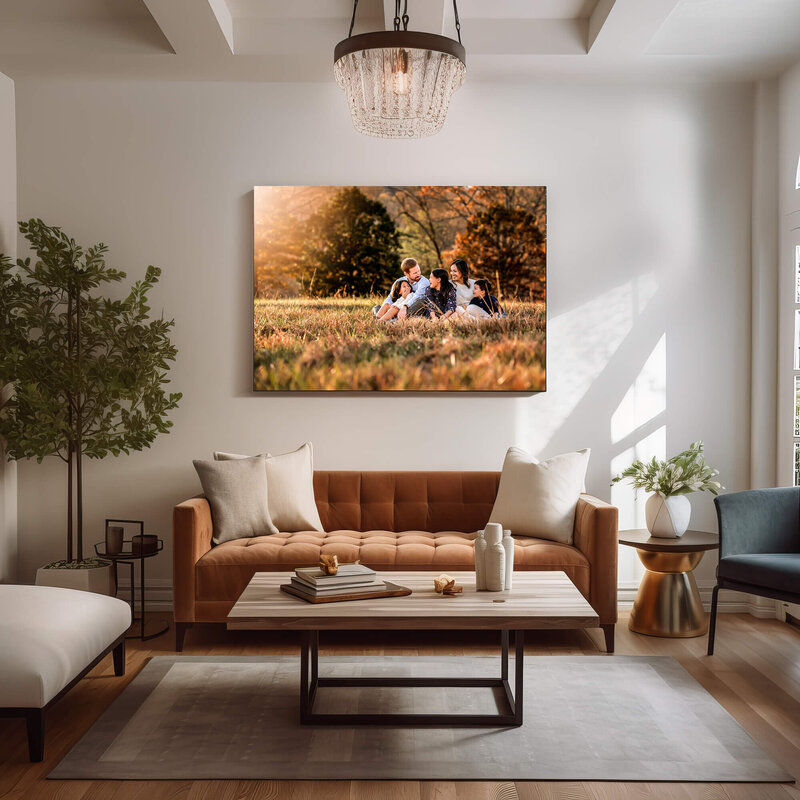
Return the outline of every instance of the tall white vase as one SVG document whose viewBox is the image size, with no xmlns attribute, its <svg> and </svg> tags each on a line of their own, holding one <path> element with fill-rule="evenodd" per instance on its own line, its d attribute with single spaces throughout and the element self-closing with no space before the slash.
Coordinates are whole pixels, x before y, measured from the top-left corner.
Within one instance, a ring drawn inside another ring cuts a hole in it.
<svg viewBox="0 0 800 800">
<path fill-rule="evenodd" d="M 502 543 L 503 530 L 501 525 L 494 523 L 488 523 L 484 531 L 484 536 L 486 541 L 485 564 L 486 590 L 491 591 L 503 591 L 505 587 L 505 550 Z"/>
<path fill-rule="evenodd" d="M 484 537 L 484 530 L 479 530 L 474 545 L 474 556 L 476 579 L 476 591 L 482 591 L 486 589 L 485 572 L 485 561 L 486 541 Z"/>
<path fill-rule="evenodd" d="M 691 505 L 686 495 L 676 495 L 665 497 L 659 494 L 652 494 L 646 502 L 645 509 L 646 523 L 651 536 L 663 538 L 677 538 L 683 535 L 688 527 L 691 514 Z"/>
<path fill-rule="evenodd" d="M 514 562 L 514 542 L 509 529 L 504 529 L 504 533 L 502 541 L 505 553 L 505 572 L 504 589 L 507 591 L 512 589 Z"/>
</svg>

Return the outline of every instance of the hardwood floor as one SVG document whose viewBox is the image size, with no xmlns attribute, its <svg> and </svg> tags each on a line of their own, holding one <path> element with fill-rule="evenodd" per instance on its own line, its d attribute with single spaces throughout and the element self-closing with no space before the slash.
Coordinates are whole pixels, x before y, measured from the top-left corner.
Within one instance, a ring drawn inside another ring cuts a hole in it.
<svg viewBox="0 0 800 800">
<path fill-rule="evenodd" d="M 149 642 L 128 641 L 127 676 L 115 679 L 110 655 L 47 714 L 45 762 L 29 764 L 23 720 L 0 718 L 0 797 L 12 800 L 310 800 L 623 800 L 800 800 L 800 789 L 790 784 L 617 783 L 611 782 L 420 782 L 312 781 L 251 781 L 46 781 L 45 776 L 91 725 L 151 656 L 173 653 L 173 631 Z M 673 656 L 739 721 L 760 746 L 796 778 L 800 779 L 800 631 L 774 620 L 760 620 L 747 615 L 721 614 L 718 621 L 716 653 L 711 659 L 705 655 L 706 638 L 679 640 L 658 639 L 630 633 L 625 615 L 617 626 L 616 654 Z M 370 647 L 365 646 L 367 634 L 347 634 L 334 649 L 321 642 L 321 653 L 414 655 L 495 654 L 497 643 L 488 634 L 384 633 L 372 636 Z M 222 627 L 194 627 L 187 635 L 185 653 L 226 655 L 291 654 L 298 652 L 294 635 L 223 631 Z M 541 632 L 526 639 L 526 653 L 554 655 L 595 654 L 603 651 L 601 630 Z M 168 615 L 152 615 L 153 624 L 162 624 Z"/>
</svg>

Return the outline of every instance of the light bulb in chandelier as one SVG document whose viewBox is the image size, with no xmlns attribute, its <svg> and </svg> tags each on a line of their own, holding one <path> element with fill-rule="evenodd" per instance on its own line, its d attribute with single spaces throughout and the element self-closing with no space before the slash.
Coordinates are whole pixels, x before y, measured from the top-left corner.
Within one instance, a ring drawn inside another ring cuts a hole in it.
<svg viewBox="0 0 800 800">
<path fill-rule="evenodd" d="M 411 77 L 409 73 L 409 55 L 407 50 L 399 49 L 396 56 L 394 68 L 392 74 L 392 91 L 397 95 L 406 95 L 410 92 L 411 86 Z"/>
</svg>

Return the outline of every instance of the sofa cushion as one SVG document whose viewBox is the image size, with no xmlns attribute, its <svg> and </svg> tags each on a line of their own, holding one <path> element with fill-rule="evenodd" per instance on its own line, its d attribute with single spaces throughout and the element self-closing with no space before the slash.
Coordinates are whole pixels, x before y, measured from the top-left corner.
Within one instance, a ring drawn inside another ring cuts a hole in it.
<svg viewBox="0 0 800 800">
<path fill-rule="evenodd" d="M 218 544 L 245 536 L 257 536 L 278 532 L 271 520 L 267 504 L 267 480 L 264 456 L 226 461 L 192 461 L 196 470 L 211 508 L 213 521 L 213 543 Z"/>
<path fill-rule="evenodd" d="M 313 448 L 311 442 L 306 442 L 294 451 L 278 455 L 264 454 L 267 478 L 267 502 L 270 516 L 274 525 L 279 531 L 323 530 L 315 502 L 313 483 Z M 214 451 L 214 460 L 241 460 L 250 456 Z"/>
<path fill-rule="evenodd" d="M 718 570 L 719 577 L 742 583 L 793 593 L 800 594 L 800 553 L 764 553 L 760 554 L 746 554 L 727 556 L 720 559 Z"/>
<path fill-rule="evenodd" d="M 349 530 L 358 531 L 386 530 L 391 531 L 419 530 L 424 531 L 464 531 L 472 533 L 485 526 L 495 500 L 500 474 L 496 472 L 397 472 L 317 471 L 314 475 L 314 491 L 323 529 L 327 531 Z"/>
<path fill-rule="evenodd" d="M 353 530 L 338 530 L 324 533 L 315 531 L 291 533 L 240 539 L 224 543 L 207 552 L 196 564 L 196 600 L 236 600 L 254 573 L 258 571 L 289 571 L 299 566 L 311 566 L 317 564 L 320 554 L 337 554 L 342 562 L 359 561 L 379 571 L 448 570 L 474 570 L 473 541 L 476 535 L 453 531 L 434 533 L 418 530 L 395 532 L 384 530 L 362 532 Z M 530 537 L 515 538 L 515 570 L 548 569 L 565 571 L 584 595 L 588 597 L 590 570 L 586 557 L 574 547 Z"/>
<path fill-rule="evenodd" d="M 514 535 L 526 535 L 571 544 L 573 535 L 576 505 L 584 484 L 590 449 L 555 456 L 541 463 L 521 448 L 509 447 L 505 458 L 496 498 L 489 520 L 510 529 Z"/>
</svg>

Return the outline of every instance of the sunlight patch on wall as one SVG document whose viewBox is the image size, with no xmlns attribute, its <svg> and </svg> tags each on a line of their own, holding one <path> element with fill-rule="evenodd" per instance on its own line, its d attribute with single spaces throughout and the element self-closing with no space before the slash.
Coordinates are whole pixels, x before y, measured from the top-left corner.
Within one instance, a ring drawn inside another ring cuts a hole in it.
<svg viewBox="0 0 800 800">
<path fill-rule="evenodd" d="M 611 442 L 616 444 L 632 434 L 666 410 L 666 333 L 660 339 L 638 375 L 627 391 L 623 399 L 611 418 Z"/>
<path fill-rule="evenodd" d="M 644 509 L 648 494 L 642 490 L 636 490 L 627 481 L 612 485 L 610 502 L 619 508 L 619 530 L 645 528 L 645 514 Z M 649 460 L 654 457 L 661 459 L 666 458 L 666 426 L 662 425 L 653 432 L 612 458 L 611 465 L 612 476 L 617 474 L 638 459 Z M 619 561 L 618 580 L 621 585 L 632 582 L 638 583 L 644 571 L 638 559 L 632 556 L 630 548 L 623 548 L 628 552 L 625 558 L 621 552 Z"/>
<path fill-rule="evenodd" d="M 658 284 L 653 274 L 646 274 L 596 297 L 580 306 L 548 320 L 548 367 L 546 392 L 533 398 L 521 398 L 516 402 L 517 443 L 535 454 L 542 453 L 555 433 L 563 426 L 630 333 L 636 320 L 658 290 Z"/>
</svg>

